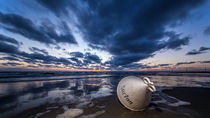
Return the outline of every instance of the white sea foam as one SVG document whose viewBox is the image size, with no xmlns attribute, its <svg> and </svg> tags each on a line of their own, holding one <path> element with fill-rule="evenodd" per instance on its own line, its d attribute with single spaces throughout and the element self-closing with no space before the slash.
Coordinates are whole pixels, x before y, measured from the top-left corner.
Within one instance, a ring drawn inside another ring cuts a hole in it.
<svg viewBox="0 0 210 118">
<path fill-rule="evenodd" d="M 84 101 L 80 103 L 75 106 L 78 107 L 80 108 L 87 105 L 91 103 L 91 101 Z"/>
<path fill-rule="evenodd" d="M 167 104 L 170 106 L 175 106 L 175 107 L 183 105 L 190 105 L 192 103 L 184 101 L 183 101 L 171 96 L 168 96 L 168 97 L 177 101 L 178 102 L 172 103 Z"/>
<path fill-rule="evenodd" d="M 159 99 L 157 100 L 152 101 L 153 103 L 158 104 L 167 104 L 165 105 L 176 107 L 184 105 L 188 105 L 192 104 L 189 102 L 180 100 L 174 97 L 168 95 L 160 91 L 159 91 L 155 93 L 156 97 L 157 95 Z"/>
<path fill-rule="evenodd" d="M 52 110 L 48 110 L 46 111 L 41 113 L 35 114 L 37 115 L 33 118 L 37 118 L 51 111 Z"/>
<path fill-rule="evenodd" d="M 167 105 L 176 107 L 180 106 L 185 105 L 190 105 L 192 103 L 188 102 L 187 102 L 179 100 L 178 102 L 169 104 Z"/>
</svg>

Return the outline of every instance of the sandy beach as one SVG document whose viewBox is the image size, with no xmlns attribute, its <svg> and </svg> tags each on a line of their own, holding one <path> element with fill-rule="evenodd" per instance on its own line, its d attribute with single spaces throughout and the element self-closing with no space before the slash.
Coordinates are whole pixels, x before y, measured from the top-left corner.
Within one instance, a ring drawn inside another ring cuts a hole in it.
<svg viewBox="0 0 210 118">
<path fill-rule="evenodd" d="M 95 117 L 102 118 L 137 118 L 141 117 L 148 118 L 199 118 L 209 118 L 210 103 L 209 101 L 210 97 L 209 92 L 210 94 L 210 89 L 205 88 L 177 87 L 179 88 L 174 88 L 171 90 L 163 90 L 163 92 L 170 96 L 178 98 L 179 100 L 186 101 L 190 103 L 190 105 L 170 106 L 165 105 L 167 104 L 161 103 L 151 103 L 149 107 L 145 110 L 141 112 L 137 112 L 131 111 L 122 106 L 118 100 L 117 96 L 113 95 L 92 100 L 93 101 L 87 103 L 83 102 L 81 106 L 77 107 L 83 109 L 83 113 L 78 115 L 77 117 L 82 118 L 91 118 Z M 33 115 L 39 113 L 39 114 L 35 116 L 35 117 L 44 118 L 50 117 L 51 118 L 56 118 L 57 114 L 61 114 L 66 111 L 65 110 L 61 104 L 56 104 L 52 105 L 45 105 L 30 109 L 23 112 L 14 116 L 16 118 L 30 117 L 34 117 Z M 67 108 L 72 109 L 76 107 L 76 105 L 74 104 L 65 104 Z M 74 115 L 72 114 L 71 113 L 72 116 L 69 116 L 71 118 Z M 153 101 L 157 101 L 155 100 L 153 99 Z M 76 115 L 76 110 L 75 113 Z"/>
<path fill-rule="evenodd" d="M 55 77 L 57 76 L 47 77 L 18 78 L 14 81 L 10 81 L 7 79 L 3 79 L 0 87 L 1 91 L 0 96 L 0 116 L 4 118 L 96 118 L 137 118 L 141 117 L 148 118 L 209 118 L 210 102 L 209 103 L 210 95 L 210 90 L 209 86 L 210 80 L 209 76 L 190 76 L 186 75 L 182 76 L 153 75 L 148 75 L 151 81 L 155 83 L 157 90 L 152 96 L 152 100 L 148 108 L 141 112 L 136 112 L 126 109 L 119 101 L 116 95 L 116 89 L 117 85 L 122 78 L 127 75 L 98 75 L 78 75 L 78 77 L 74 79 L 75 75 L 73 77 L 69 76 Z M 136 75 L 140 78 L 144 76 Z M 34 81 L 28 81 L 28 79 L 32 79 Z"/>
</svg>

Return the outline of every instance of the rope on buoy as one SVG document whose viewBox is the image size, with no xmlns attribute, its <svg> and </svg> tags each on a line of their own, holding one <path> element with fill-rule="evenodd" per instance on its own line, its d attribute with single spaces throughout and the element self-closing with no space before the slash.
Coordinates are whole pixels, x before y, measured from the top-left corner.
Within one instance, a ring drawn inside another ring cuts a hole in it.
<svg viewBox="0 0 210 118">
<path fill-rule="evenodd" d="M 150 81 L 148 77 L 144 77 L 143 79 L 144 83 L 148 85 L 148 89 L 152 92 L 155 92 L 156 90 L 156 89 L 153 82 Z"/>
</svg>

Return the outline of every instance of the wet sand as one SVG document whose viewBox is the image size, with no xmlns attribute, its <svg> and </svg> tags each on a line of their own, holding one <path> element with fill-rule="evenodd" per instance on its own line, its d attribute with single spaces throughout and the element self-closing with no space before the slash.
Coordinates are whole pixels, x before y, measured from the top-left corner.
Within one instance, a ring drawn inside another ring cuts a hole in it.
<svg viewBox="0 0 210 118">
<path fill-rule="evenodd" d="M 79 105 L 78 104 L 65 104 L 65 106 L 62 104 L 52 104 L 44 105 L 31 109 L 24 111 L 21 113 L 14 116 L 12 117 L 17 118 L 35 117 L 42 118 L 56 118 L 57 115 L 65 112 L 65 108 L 63 107 L 68 107 L 69 109 L 73 109 L 78 108 L 83 110 L 81 114 L 77 115 L 77 117 L 86 118 L 91 118 L 95 117 L 102 118 L 153 118 L 209 118 L 210 116 L 209 112 L 210 110 L 210 89 L 206 88 L 186 87 L 175 87 L 175 88 L 167 90 L 163 90 L 163 93 L 165 93 L 170 96 L 178 98 L 180 100 L 190 102 L 190 105 L 172 106 L 162 103 L 154 103 L 158 98 L 153 95 L 152 103 L 150 105 L 147 109 L 141 112 L 134 112 L 127 109 L 121 105 L 114 90 L 113 95 L 99 98 L 84 102 Z"/>
<path fill-rule="evenodd" d="M 176 87 L 171 90 L 164 90 L 165 93 L 171 96 L 173 96 L 181 100 L 190 102 L 192 104 L 190 105 L 182 106 L 185 108 L 190 109 L 194 111 L 196 115 L 195 117 L 198 118 L 210 118 L 210 89 L 208 88 L 201 88 L 185 87 Z"/>
</svg>

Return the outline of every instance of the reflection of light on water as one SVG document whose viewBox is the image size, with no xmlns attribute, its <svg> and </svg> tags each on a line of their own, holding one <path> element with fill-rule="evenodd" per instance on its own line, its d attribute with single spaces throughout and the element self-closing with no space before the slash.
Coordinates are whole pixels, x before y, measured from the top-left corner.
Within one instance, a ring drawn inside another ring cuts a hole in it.
<svg viewBox="0 0 210 118">
<path fill-rule="evenodd" d="M 200 77 L 184 76 L 150 76 L 151 80 L 152 81 L 153 81 L 156 86 L 163 87 L 206 87 L 210 88 L 210 77 Z"/>
<path fill-rule="evenodd" d="M 98 91 L 95 91 L 91 92 L 91 97 L 94 98 L 102 97 L 111 95 L 113 90 L 109 79 L 101 79 L 100 87 Z"/>
<path fill-rule="evenodd" d="M 102 84 L 98 83 L 99 84 L 93 83 L 88 83 L 85 85 L 94 86 L 100 86 Z"/>
<path fill-rule="evenodd" d="M 107 86 L 103 86 L 105 87 L 101 87 L 97 92 L 93 92 L 91 93 L 91 97 L 94 98 L 102 97 L 111 95 L 113 90 L 111 90 L 113 89 Z"/>
<path fill-rule="evenodd" d="M 42 86 L 43 82 L 35 81 L 37 82 L 31 82 L 33 83 L 28 82 L 30 83 L 25 82 L 15 83 L 0 83 L 0 96 L 2 94 L 3 95 L 7 94 L 11 92 L 23 91 L 25 89 L 31 86 L 32 85 L 38 87 L 43 86 L 43 84 Z"/>
<path fill-rule="evenodd" d="M 8 83 L 1 83 L 2 85 L 7 86 L 7 89 L 2 89 L 4 88 L 0 89 L 3 90 L 2 95 L 13 94 L 12 92 L 16 92 L 14 94 L 17 99 L 14 99 L 14 100 L 4 104 L 0 106 L 0 108 L 14 107 L 14 109 L 0 114 L 0 118 L 2 116 L 6 116 L 10 114 L 18 113 L 24 110 L 32 108 L 48 103 L 50 104 L 59 103 L 65 104 L 74 103 L 72 104 L 78 103 L 77 107 L 82 107 L 86 105 L 91 105 L 91 100 L 95 98 L 111 95 L 112 89 L 113 89 L 109 78 L 96 78 L 92 79 L 75 79 L 69 80 L 63 81 L 65 80 L 54 81 L 56 80 L 50 81 L 30 82 Z M 16 90 L 15 88 L 20 88 Z M 84 103 L 85 104 L 80 104 L 80 103 Z M 8 88 L 11 87 L 10 89 Z M 3 94 L 6 93 L 8 94 Z"/>
</svg>

